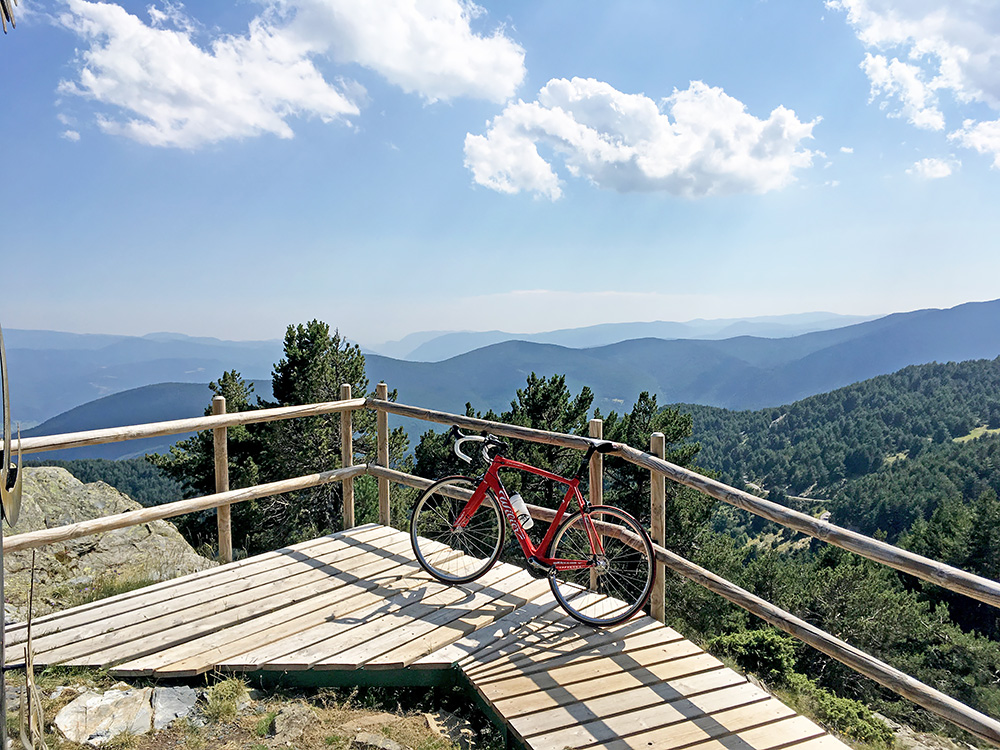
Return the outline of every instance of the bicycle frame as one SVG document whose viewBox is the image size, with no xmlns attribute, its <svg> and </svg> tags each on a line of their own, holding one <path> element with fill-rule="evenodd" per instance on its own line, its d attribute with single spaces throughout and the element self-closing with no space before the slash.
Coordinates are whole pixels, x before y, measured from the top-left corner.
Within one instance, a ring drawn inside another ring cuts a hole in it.
<svg viewBox="0 0 1000 750">
<path fill-rule="evenodd" d="M 455 528 L 464 528 L 482 503 L 487 490 L 491 490 L 500 504 L 502 511 L 526 558 L 557 570 L 568 570 L 590 568 L 595 564 L 597 557 L 605 553 L 599 536 L 588 516 L 584 513 L 584 526 L 587 532 L 593 557 L 589 560 L 575 560 L 550 558 L 544 554 L 548 551 L 554 536 L 573 498 L 577 498 L 579 510 L 584 511 L 589 507 L 579 490 L 580 478 L 568 479 L 545 470 L 517 461 L 496 455 L 477 486 L 472 496 L 455 522 Z M 548 530 L 538 545 L 534 545 L 518 518 L 499 475 L 500 469 L 513 469 L 531 473 L 567 486 L 565 495 Z"/>
</svg>

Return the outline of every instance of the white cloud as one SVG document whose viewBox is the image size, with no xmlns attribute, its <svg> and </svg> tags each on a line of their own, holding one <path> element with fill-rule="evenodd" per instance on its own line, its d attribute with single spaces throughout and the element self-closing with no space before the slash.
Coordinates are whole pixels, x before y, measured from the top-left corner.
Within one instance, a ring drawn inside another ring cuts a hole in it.
<svg viewBox="0 0 1000 750">
<path fill-rule="evenodd" d="M 287 139 L 294 135 L 289 120 L 295 117 L 320 117 L 324 122 L 347 121 L 359 115 L 366 93 L 360 85 L 346 78 L 328 80 L 316 65 L 330 60 L 367 66 L 400 87 L 429 101 L 468 95 L 501 102 L 512 94 L 524 76 L 523 50 L 498 30 L 487 37 L 474 34 L 470 24 L 480 9 L 462 0 L 386 0 L 360 3 L 343 0 L 270 0 L 243 35 L 217 33 L 206 45 L 198 42 L 207 32 L 177 4 L 149 7 L 149 25 L 115 4 L 70 0 L 59 21 L 88 45 L 77 54 L 77 78 L 60 82 L 59 92 L 86 97 L 99 105 L 97 121 L 102 130 L 152 145 L 191 148 L 231 138 L 246 138 L 268 133 Z"/>
<path fill-rule="evenodd" d="M 937 158 L 925 158 L 915 163 L 911 169 L 906 170 L 908 175 L 909 174 L 922 179 L 939 179 L 950 176 L 961 163 Z"/>
<path fill-rule="evenodd" d="M 983 0 L 954 0 L 944 3 L 933 0 L 826 0 L 827 7 L 845 12 L 847 20 L 865 46 L 879 54 L 868 53 L 861 65 L 870 79 L 872 97 L 879 100 L 893 115 L 906 117 L 915 126 L 941 130 L 947 125 L 937 98 L 946 91 L 960 105 L 978 102 L 1000 112 L 1000 13 L 995 2 Z M 960 142 L 1000 158 L 1000 148 L 967 122 L 962 129 L 950 135 Z M 893 101 L 899 105 L 898 109 L 889 108 Z"/>
<path fill-rule="evenodd" d="M 296 10 L 296 17 L 290 28 L 296 36 L 308 40 L 313 46 L 329 51 L 339 62 L 360 64 L 377 72 L 405 91 L 419 95 L 431 102 L 467 96 L 502 102 L 513 96 L 525 74 L 523 49 L 499 29 L 487 37 L 476 34 L 471 27 L 472 20 L 486 12 L 474 4 L 458 0 L 382 0 L 378 2 L 351 0 L 289 0 Z"/>
<path fill-rule="evenodd" d="M 936 106 L 937 100 L 933 87 L 926 84 L 922 79 L 922 70 L 917 66 L 901 62 L 894 57 L 890 62 L 884 55 L 872 55 L 868 53 L 861 65 L 871 83 L 871 102 L 881 96 L 898 98 L 903 106 L 898 112 L 891 112 L 889 116 L 904 117 L 914 126 L 935 130 L 941 130 L 945 127 L 944 116 Z M 883 101 L 881 106 L 886 107 L 887 102 Z"/>
<path fill-rule="evenodd" d="M 958 142 L 963 146 L 974 149 L 980 153 L 994 156 L 993 167 L 1000 170 L 1000 119 L 991 121 L 977 122 L 970 120 L 965 121 L 962 128 L 950 134 L 949 138 Z"/>
<path fill-rule="evenodd" d="M 853 154 L 855 150 L 851 147 L 847 147 L 845 146 L 840 148 L 840 152 L 846 154 Z"/>
<path fill-rule="evenodd" d="M 643 94 L 625 94 L 596 79 L 552 79 L 540 92 L 536 101 L 511 103 L 489 123 L 486 135 L 466 135 L 465 162 L 477 183 L 504 193 L 526 191 L 555 200 L 561 196 L 560 180 L 551 164 L 558 158 L 570 175 L 587 179 L 597 186 L 622 191 L 661 191 L 690 197 L 739 193 L 762 193 L 785 186 L 794 180 L 794 171 L 811 165 L 814 153 L 800 147 L 818 121 L 800 122 L 792 111 L 778 106 L 765 121 L 748 114 L 742 102 L 698 81 L 662 100 L 661 106 Z"/>
<path fill-rule="evenodd" d="M 72 130 L 65 130 L 61 135 L 61 137 L 67 140 L 74 142 L 78 142 L 81 137 L 78 131 Z"/>
</svg>

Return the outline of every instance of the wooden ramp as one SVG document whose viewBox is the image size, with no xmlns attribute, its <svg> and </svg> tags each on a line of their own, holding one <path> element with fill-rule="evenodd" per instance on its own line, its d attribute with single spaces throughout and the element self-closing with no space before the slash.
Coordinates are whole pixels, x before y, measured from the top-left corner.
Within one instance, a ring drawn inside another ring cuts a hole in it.
<svg viewBox="0 0 1000 750">
<path fill-rule="evenodd" d="M 568 617 L 555 602 L 546 583 L 509 564 L 498 564 L 480 580 L 462 587 L 439 584 L 416 565 L 406 533 L 376 525 L 368 525 L 37 619 L 33 624 L 35 664 L 101 667 L 120 677 L 178 678 L 199 676 L 211 670 L 308 676 L 314 684 L 364 684 L 376 678 L 382 684 L 432 684 L 436 675 L 455 675 L 467 681 L 487 707 L 525 747 L 557 750 L 589 747 L 712 750 L 823 750 L 846 747 L 669 628 L 645 616 L 604 631 L 585 626 Z M 7 664 L 24 664 L 25 626 L 7 627 Z"/>
</svg>

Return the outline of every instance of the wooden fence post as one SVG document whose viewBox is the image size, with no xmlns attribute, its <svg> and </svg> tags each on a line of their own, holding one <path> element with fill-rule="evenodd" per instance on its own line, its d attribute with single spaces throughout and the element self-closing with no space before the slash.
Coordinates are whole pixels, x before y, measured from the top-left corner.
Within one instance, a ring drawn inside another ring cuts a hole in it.
<svg viewBox="0 0 1000 750">
<path fill-rule="evenodd" d="M 388 434 L 388 413 L 383 409 L 377 409 L 376 414 L 377 442 L 377 464 L 388 469 L 389 457 Z M 379 477 L 378 482 L 379 510 L 379 523 L 386 526 L 390 526 L 390 509 L 389 482 L 387 478 Z M 384 401 L 388 399 L 388 388 L 386 383 L 380 381 L 376 388 L 376 399 Z"/>
<path fill-rule="evenodd" d="M 353 433 L 352 410 L 343 410 L 341 414 L 341 449 L 342 467 L 346 468 L 353 465 Z M 352 528 L 355 524 L 354 499 L 354 480 L 352 476 L 342 482 L 343 512 L 343 525 L 344 529 Z M 351 384 L 341 384 L 340 400 L 351 400 Z"/>
<path fill-rule="evenodd" d="M 215 487 L 216 493 L 229 492 L 228 452 L 228 427 L 213 428 Z M 218 559 L 224 563 L 232 562 L 233 557 L 232 546 L 231 515 L 231 506 L 229 504 L 217 507 L 218 540 Z M 212 411 L 214 415 L 226 414 L 226 400 L 224 396 L 217 395 L 212 398 Z"/>
<path fill-rule="evenodd" d="M 664 547 L 665 542 L 665 504 L 666 478 L 658 472 L 651 472 L 651 537 L 654 544 Z M 651 597 L 651 614 L 653 618 L 661 622 L 665 622 L 665 565 L 657 560 L 654 566 L 654 582 Z M 665 459 L 665 435 L 659 431 L 651 434 L 650 443 L 650 452 L 659 459 Z"/>
<path fill-rule="evenodd" d="M 589 500 L 592 505 L 601 505 L 603 501 L 603 453 L 594 453 L 590 459 L 589 472 Z M 597 439 L 603 439 L 603 420 L 594 418 L 589 421 L 589 437 Z M 597 570 L 592 568 L 590 572 L 590 589 L 597 591 Z"/>
</svg>

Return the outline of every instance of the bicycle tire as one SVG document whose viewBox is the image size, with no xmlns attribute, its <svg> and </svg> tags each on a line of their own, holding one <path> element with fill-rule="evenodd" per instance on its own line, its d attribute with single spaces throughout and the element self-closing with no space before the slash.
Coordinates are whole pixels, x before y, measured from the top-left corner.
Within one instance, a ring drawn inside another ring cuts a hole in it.
<svg viewBox="0 0 1000 750">
<path fill-rule="evenodd" d="M 450 476 L 438 480 L 420 496 L 411 514 L 410 529 L 411 544 L 417 560 L 424 570 L 440 581 L 453 584 L 467 583 L 481 576 L 493 566 L 501 553 L 505 536 L 505 525 L 499 505 L 490 489 L 465 528 L 455 530 L 452 525 L 465 506 L 468 497 L 477 485 L 477 481 L 461 476 Z M 449 488 L 459 492 L 448 493 Z"/>
<path fill-rule="evenodd" d="M 596 566 L 551 573 L 549 580 L 553 593 L 560 605 L 574 618 L 588 625 L 604 627 L 620 623 L 632 617 L 646 604 L 652 588 L 654 569 L 654 557 L 651 539 L 640 524 L 628 513 L 612 506 L 593 506 L 589 512 L 590 519 L 599 524 L 611 524 L 638 537 L 642 549 L 636 549 L 613 535 L 601 534 L 605 553 Z M 549 556 L 554 559 L 592 559 L 592 550 L 584 524 L 584 511 L 578 511 L 568 518 L 557 531 L 551 544 Z"/>
</svg>

